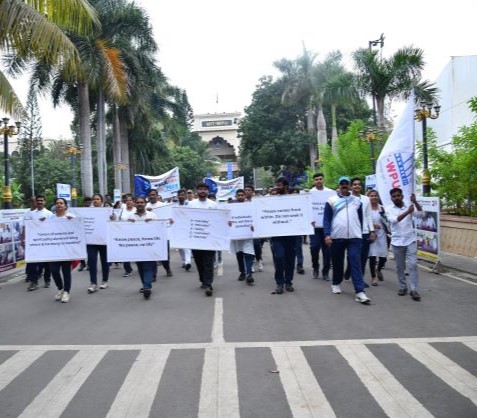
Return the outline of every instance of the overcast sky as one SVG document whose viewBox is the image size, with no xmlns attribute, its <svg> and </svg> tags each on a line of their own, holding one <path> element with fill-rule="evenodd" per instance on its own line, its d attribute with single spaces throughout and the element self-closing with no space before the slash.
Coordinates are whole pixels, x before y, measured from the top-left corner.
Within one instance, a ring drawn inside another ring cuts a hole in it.
<svg viewBox="0 0 477 418">
<path fill-rule="evenodd" d="M 378 39 L 383 32 L 385 36 L 383 55 L 388 56 L 401 47 L 411 45 L 423 49 L 426 63 L 424 78 L 434 81 L 453 56 L 477 54 L 474 32 L 476 3 L 469 0 L 455 0 L 442 7 L 436 2 L 397 1 L 351 0 L 325 2 L 318 0 L 243 0 L 239 1 L 221 0 L 136 0 L 149 14 L 159 48 L 158 62 L 171 83 L 185 89 L 195 113 L 241 111 L 251 102 L 251 96 L 260 77 L 268 74 L 277 75 L 272 62 L 284 57 L 293 59 L 302 54 L 304 42 L 307 49 L 318 54 L 318 60 L 322 59 L 332 50 L 340 50 L 349 64 L 351 51 L 368 46 L 368 41 Z M 42 102 L 42 109 L 44 137 L 70 137 L 69 126 L 71 119 L 67 110 L 51 110 L 47 102 Z M 15 84 L 24 101 L 28 87 L 24 80 Z"/>
</svg>

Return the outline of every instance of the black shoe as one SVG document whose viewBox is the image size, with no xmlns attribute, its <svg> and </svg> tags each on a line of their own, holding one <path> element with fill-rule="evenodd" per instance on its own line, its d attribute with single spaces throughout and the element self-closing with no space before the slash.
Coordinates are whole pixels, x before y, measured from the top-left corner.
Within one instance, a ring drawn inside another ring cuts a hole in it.
<svg viewBox="0 0 477 418">
<path fill-rule="evenodd" d="M 84 268 L 87 266 L 80 266 L 78 269 L 79 272 L 81 272 L 86 269 Z"/>
<path fill-rule="evenodd" d="M 45 281 L 44 288 L 50 288 L 51 282 L 49 281 Z"/>
<path fill-rule="evenodd" d="M 297 266 L 297 273 L 302 275 L 305 274 L 305 271 L 302 266 Z"/>
<path fill-rule="evenodd" d="M 36 283 L 32 281 L 31 283 L 30 281 L 30 284 L 27 289 L 29 291 L 33 291 L 38 289 L 38 287 L 37 283 Z"/>
<path fill-rule="evenodd" d="M 213 294 L 213 290 L 212 286 L 206 286 L 205 295 L 208 296 L 212 296 Z"/>
<path fill-rule="evenodd" d="M 249 274 L 246 276 L 246 280 L 247 284 L 251 284 L 254 283 L 254 279 L 252 275 L 253 274 Z"/>
<path fill-rule="evenodd" d="M 329 274 L 323 274 L 322 280 L 323 279 L 325 281 L 330 281 L 330 279 L 328 275 Z"/>
<path fill-rule="evenodd" d="M 319 277 L 319 269 L 313 269 L 313 277 L 314 279 L 318 279 Z"/>
<path fill-rule="evenodd" d="M 418 301 L 422 300 L 421 299 L 421 298 L 420 294 L 416 291 L 410 291 L 410 296 L 413 300 Z"/>
<path fill-rule="evenodd" d="M 407 294 L 408 291 L 407 288 L 403 288 L 399 290 L 398 293 L 399 296 L 403 296 Z"/>
<path fill-rule="evenodd" d="M 149 299 L 149 298 L 151 294 L 151 289 L 144 289 L 143 291 L 143 295 L 145 299 Z"/>
<path fill-rule="evenodd" d="M 245 273 L 240 273 L 239 278 L 238 276 L 238 281 L 243 281 L 247 278 L 246 277 Z"/>
<path fill-rule="evenodd" d="M 186 265 L 184 262 L 181 267 L 184 268 L 186 267 Z"/>
<path fill-rule="evenodd" d="M 202 283 L 200 286 L 201 289 L 205 289 L 208 287 L 206 285 Z"/>
<path fill-rule="evenodd" d="M 144 293 L 144 288 L 140 288 L 139 292 L 142 293 Z"/>
<path fill-rule="evenodd" d="M 190 271 L 191 267 L 191 264 L 189 263 L 185 265 L 185 269 L 186 271 Z"/>
<path fill-rule="evenodd" d="M 384 279 L 382 271 L 378 271 L 377 274 L 379 282 L 380 281 L 384 281 Z"/>
<path fill-rule="evenodd" d="M 294 290 L 294 287 L 292 285 L 288 285 L 285 287 L 286 291 L 291 292 L 295 291 Z"/>
<path fill-rule="evenodd" d="M 277 294 L 283 294 L 284 292 L 283 287 L 279 286 L 280 287 L 277 287 L 274 293 Z"/>
</svg>

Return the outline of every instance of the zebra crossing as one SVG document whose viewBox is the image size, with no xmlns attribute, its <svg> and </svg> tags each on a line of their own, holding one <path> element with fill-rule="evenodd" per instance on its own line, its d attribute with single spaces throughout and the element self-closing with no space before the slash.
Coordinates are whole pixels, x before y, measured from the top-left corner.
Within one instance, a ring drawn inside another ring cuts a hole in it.
<svg viewBox="0 0 477 418">
<path fill-rule="evenodd" d="M 124 417 L 239 417 L 243 416 L 312 417 L 376 416 L 368 411 L 349 413 L 349 404 L 371 404 L 377 416 L 400 417 L 430 417 L 434 416 L 465 417 L 477 416 L 477 367 L 467 367 L 477 363 L 477 336 L 465 337 L 281 342 L 224 342 L 217 326 L 215 331 L 217 338 L 210 343 L 76 346 L 70 345 L 38 346 L 0 346 L 0 417 L 18 416 L 23 418 L 92 416 L 113 418 Z M 416 381 L 424 376 L 430 392 L 437 386 L 443 392 L 436 394 L 442 401 L 442 405 L 427 395 L 425 386 L 422 395 L 416 392 Z M 101 396 L 106 376 L 114 363 L 123 371 L 107 384 L 110 395 Z M 353 381 L 362 387 L 336 395 L 330 386 Z M 467 354 L 467 361 L 444 354 L 447 345 L 457 352 Z M 415 366 L 408 368 L 405 378 L 395 370 L 406 369 L 406 362 L 398 363 L 400 356 Z M 442 409 L 445 404 L 453 401 L 460 406 L 451 413 Z M 182 386 L 169 392 L 171 378 L 180 380 Z M 18 389 L 23 394 L 21 403 L 11 401 Z M 272 402 L 282 402 L 280 412 L 268 413 L 275 407 Z M 98 394 L 94 401 L 83 395 L 85 391 Z M 252 399 L 261 399 L 261 403 L 251 410 Z M 85 407 L 98 413 L 84 415 Z M 42 373 L 47 365 L 51 373 Z M 113 360 L 112 353 L 121 356 Z"/>
</svg>

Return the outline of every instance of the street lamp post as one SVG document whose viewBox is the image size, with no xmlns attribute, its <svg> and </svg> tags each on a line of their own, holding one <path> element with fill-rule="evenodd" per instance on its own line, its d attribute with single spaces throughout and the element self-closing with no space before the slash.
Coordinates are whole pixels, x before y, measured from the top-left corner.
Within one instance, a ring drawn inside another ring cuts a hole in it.
<svg viewBox="0 0 477 418">
<path fill-rule="evenodd" d="M 421 101 L 421 107 L 415 110 L 415 119 L 420 122 L 422 122 L 422 133 L 423 141 L 422 145 L 423 165 L 422 185 L 423 195 L 426 196 L 430 196 L 431 188 L 430 184 L 431 178 L 428 166 L 428 153 L 427 130 L 427 119 L 437 119 L 439 116 L 441 106 L 438 105 L 434 106 L 429 102 Z"/>
<path fill-rule="evenodd" d="M 383 32 L 378 40 L 368 41 L 368 47 L 370 52 L 372 51 L 372 47 L 375 47 L 379 45 L 381 49 L 381 55 L 382 53 L 382 49 L 384 45 L 384 41 L 385 37 Z M 377 125 L 376 101 L 376 98 L 374 93 L 371 94 L 372 98 L 373 114 L 373 119 L 374 125 Z"/>
<path fill-rule="evenodd" d="M 4 187 L 3 191 L 4 209 L 11 209 L 12 205 L 12 195 L 10 186 L 9 181 L 9 162 L 8 139 L 12 136 L 17 135 L 20 131 L 21 122 L 16 122 L 15 125 L 8 126 L 9 118 L 5 117 L 2 120 L 4 126 L 0 126 L 0 133 L 2 133 L 4 137 Z"/>
<path fill-rule="evenodd" d="M 75 159 L 77 155 L 81 155 L 82 151 L 82 145 L 76 146 L 71 143 L 67 143 L 64 147 L 64 153 L 69 156 L 70 160 L 71 180 L 71 206 L 76 208 L 77 200 L 77 191 L 75 185 Z"/>
<path fill-rule="evenodd" d="M 376 171 L 376 167 L 375 148 L 375 142 L 380 140 L 380 133 L 378 129 L 376 128 L 368 128 L 365 133 L 364 131 L 360 132 L 363 137 L 362 138 L 364 141 L 369 142 L 370 146 L 370 156 L 372 167 L 373 175 Z"/>
</svg>

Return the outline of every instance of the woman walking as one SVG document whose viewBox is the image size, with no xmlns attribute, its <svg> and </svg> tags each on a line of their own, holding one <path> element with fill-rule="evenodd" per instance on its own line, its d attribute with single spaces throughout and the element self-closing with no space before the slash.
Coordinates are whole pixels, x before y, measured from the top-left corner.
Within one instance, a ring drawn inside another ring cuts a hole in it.
<svg viewBox="0 0 477 418">
<path fill-rule="evenodd" d="M 133 197 L 132 195 L 128 194 L 126 197 L 125 202 L 125 206 L 121 211 L 119 216 L 119 220 L 122 221 L 127 221 L 129 217 L 135 213 L 136 213 L 136 210 Z M 122 277 L 126 278 L 131 276 L 133 270 L 130 262 L 123 262 L 123 266 L 125 271 Z"/>
<path fill-rule="evenodd" d="M 71 259 L 66 261 L 51 262 L 50 265 L 51 274 L 59 292 L 55 296 L 55 300 L 66 304 L 70 300 L 71 280 Z M 52 215 L 51 219 L 61 219 L 70 220 L 75 216 L 67 211 L 68 207 L 67 202 L 64 198 L 56 198 L 54 202 L 55 208 L 56 210 L 54 215 Z"/>
<path fill-rule="evenodd" d="M 382 270 L 387 260 L 388 249 L 387 242 L 387 223 L 383 206 L 379 202 L 379 192 L 373 190 L 368 193 L 372 211 L 372 217 L 376 235 L 376 240 L 370 244 L 369 256 L 369 260 L 372 282 L 372 286 L 378 286 L 378 281 L 383 281 L 383 277 Z"/>
</svg>

